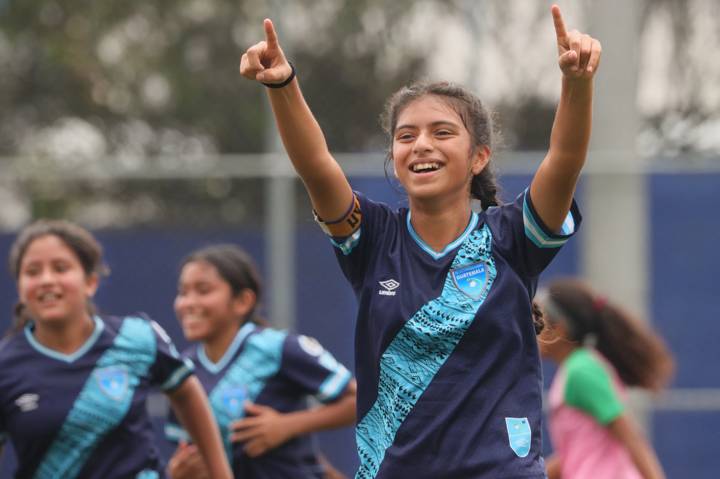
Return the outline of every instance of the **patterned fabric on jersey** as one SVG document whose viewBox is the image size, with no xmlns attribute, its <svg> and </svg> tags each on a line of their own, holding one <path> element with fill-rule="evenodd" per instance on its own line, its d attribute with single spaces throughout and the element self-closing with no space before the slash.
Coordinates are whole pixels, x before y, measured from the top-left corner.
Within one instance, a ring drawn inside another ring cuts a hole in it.
<svg viewBox="0 0 720 479">
<path fill-rule="evenodd" d="M 163 473 L 154 441 L 153 429 L 146 411 L 145 401 L 151 386 L 159 386 L 168 392 L 181 384 L 192 373 L 192 363 L 182 360 L 166 334 L 156 323 L 140 317 L 112 318 L 94 317 L 95 328 L 91 336 L 79 350 L 69 355 L 59 353 L 43 346 L 34 339 L 32 324 L 5 341 L 0 348 L 0 428 L 11 440 L 18 456 L 17 478 L 127 478 L 132 477 L 157 478 Z"/>
<path fill-rule="evenodd" d="M 341 268 L 355 291 L 359 305 L 356 327 L 356 372 L 358 380 L 358 416 L 357 439 L 360 462 L 357 478 L 542 478 L 545 474 L 541 453 L 541 373 L 530 304 L 536 288 L 538 276 L 574 232 L 581 219 L 574 203 L 560 234 L 551 233 L 535 213 L 528 190 L 511 203 L 471 215 L 466 230 L 440 253 L 431 249 L 413 229 L 410 212 L 405 208 L 395 211 L 356 192 L 362 214 L 359 228 L 346 237 L 332 237 Z"/>
<path fill-rule="evenodd" d="M 556 453 L 561 462 L 562 477 L 582 479 L 641 479 L 641 475 L 627 451 L 606 426 L 624 413 L 622 401 L 624 387 L 613 367 L 597 351 L 587 348 L 578 348 L 565 360 L 556 373 L 549 392 L 549 430 Z"/>
<path fill-rule="evenodd" d="M 190 349 L 187 356 L 196 362 L 196 374 L 208 393 L 211 405 L 235 476 L 251 479 L 322 478 L 322 469 L 318 462 L 312 438 L 307 436 L 294 439 L 259 457 L 251 459 L 245 455 L 241 444 L 230 443 L 231 424 L 245 416 L 244 403 L 248 401 L 268 406 L 283 413 L 307 409 L 307 396 L 314 396 L 322 402 L 333 402 L 344 392 L 351 378 L 350 372 L 333 358 L 316 340 L 246 323 L 242 326 L 225 354 L 216 364 L 206 356 L 202 345 Z M 166 437 L 173 442 L 189 439 L 171 414 L 165 429 Z"/>
</svg>

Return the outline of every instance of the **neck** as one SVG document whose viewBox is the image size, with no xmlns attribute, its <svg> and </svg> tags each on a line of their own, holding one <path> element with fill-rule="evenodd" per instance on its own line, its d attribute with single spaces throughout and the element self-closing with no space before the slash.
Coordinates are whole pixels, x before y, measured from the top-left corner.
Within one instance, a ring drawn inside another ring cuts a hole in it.
<svg viewBox="0 0 720 479">
<path fill-rule="evenodd" d="M 35 323 L 34 335 L 36 340 L 45 347 L 64 354 L 71 354 L 79 349 L 88 339 L 92 334 L 96 326 L 94 321 L 89 314 L 85 314 L 80 318 L 56 323 L 48 323 L 37 321 Z"/>
<path fill-rule="evenodd" d="M 467 228 L 471 215 L 470 201 L 466 200 L 459 204 L 447 206 L 434 205 L 429 202 L 411 201 L 410 207 L 411 213 L 411 223 L 415 231 L 426 244 L 436 252 L 440 252 L 449 244 L 460 236 Z"/>
<path fill-rule="evenodd" d="M 203 344 L 205 353 L 208 359 L 214 363 L 217 363 L 225 354 L 235 338 L 240 328 L 244 323 L 240 324 L 236 324 L 220 333 L 204 341 Z"/>
</svg>

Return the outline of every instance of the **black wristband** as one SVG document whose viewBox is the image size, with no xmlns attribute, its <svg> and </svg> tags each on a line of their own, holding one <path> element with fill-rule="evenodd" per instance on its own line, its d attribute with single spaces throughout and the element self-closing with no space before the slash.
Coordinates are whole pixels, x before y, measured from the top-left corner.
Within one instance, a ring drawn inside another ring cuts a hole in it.
<svg viewBox="0 0 720 479">
<path fill-rule="evenodd" d="M 273 88 L 275 89 L 282 88 L 288 85 L 296 77 L 296 73 L 293 63 L 287 61 L 291 68 L 291 73 L 287 79 L 280 83 L 266 83 L 262 82 L 263 85 L 269 88 Z"/>
</svg>

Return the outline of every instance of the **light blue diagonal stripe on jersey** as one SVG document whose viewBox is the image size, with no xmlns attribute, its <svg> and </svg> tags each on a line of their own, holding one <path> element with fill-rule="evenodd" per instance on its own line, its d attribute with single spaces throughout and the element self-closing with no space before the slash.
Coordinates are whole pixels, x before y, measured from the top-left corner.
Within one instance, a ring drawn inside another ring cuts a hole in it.
<svg viewBox="0 0 720 479">
<path fill-rule="evenodd" d="M 457 288 L 448 272 L 441 295 L 422 306 L 405 324 L 382 355 L 380 363 L 380 375 L 377 399 L 373 405 L 357 426 L 356 435 L 360 466 L 355 479 L 370 479 L 375 477 L 383 460 L 387 448 L 391 446 L 398 430 L 438 371 L 453 351 L 474 319 L 477 312 L 487 296 L 497 273 L 491 253 L 492 234 L 485 224 L 481 229 L 476 230 L 466 239 L 453 261 L 451 271 L 462 267 L 481 262 L 486 264 L 487 284 L 479 299 L 472 299 Z"/>
<path fill-rule="evenodd" d="M 245 400 L 254 401 L 263 389 L 268 379 L 278 372 L 281 365 L 283 346 L 287 333 L 270 329 L 265 329 L 249 336 L 241 352 L 222 378 L 209 395 L 209 400 L 219 428 L 228 459 L 232 462 L 232 444 L 230 440 L 230 427 L 231 423 L 245 416 L 245 412 L 241 403 L 238 408 L 228 406 L 225 402 L 224 393 L 235 388 L 244 388 Z"/>
<path fill-rule="evenodd" d="M 111 347 L 103 353 L 74 403 L 58 434 L 46 453 L 34 476 L 37 479 L 62 478 L 71 479 L 77 476 L 97 445 L 106 434 L 122 422 L 132 402 L 134 391 L 155 360 L 157 346 L 152 327 L 148 321 L 134 317 L 128 317 L 123 322 L 119 332 Z M 102 373 L 109 368 L 124 375 L 121 377 L 127 381 L 120 394 L 110 393 L 101 385 Z"/>
</svg>

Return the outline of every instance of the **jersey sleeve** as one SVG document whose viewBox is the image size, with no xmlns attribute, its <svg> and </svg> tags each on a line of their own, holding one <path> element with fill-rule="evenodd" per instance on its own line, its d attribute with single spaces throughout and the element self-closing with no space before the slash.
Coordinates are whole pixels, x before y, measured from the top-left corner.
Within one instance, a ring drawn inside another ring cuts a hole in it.
<svg viewBox="0 0 720 479">
<path fill-rule="evenodd" d="M 394 226 L 393 213 L 387 205 L 372 201 L 359 192 L 354 192 L 353 201 L 344 217 L 335 221 L 324 221 L 315 214 L 315 219 L 329 238 L 334 247 L 337 258 L 343 273 L 356 291 L 361 288 L 368 265 L 372 264 L 372 256 L 377 249 L 373 247 L 383 235 L 390 235 Z"/>
<path fill-rule="evenodd" d="M 320 402 L 331 402 L 337 399 L 346 389 L 352 377 L 351 373 L 328 352 L 322 346 L 316 339 L 306 336 L 288 335 L 283 346 L 281 373 L 306 393 L 315 396 Z"/>
<path fill-rule="evenodd" d="M 565 388 L 565 403 L 590 415 L 601 424 L 605 425 L 611 422 L 623 413 L 624 408 L 613 385 L 611 377 L 603 365 L 589 354 L 585 354 L 581 357 L 573 360 L 573 364 L 568 366 Z"/>
<path fill-rule="evenodd" d="M 574 199 L 560 232 L 553 232 L 544 223 L 535 210 L 528 188 L 511 203 L 498 207 L 489 208 L 486 213 L 486 219 L 492 231 L 494 243 L 499 251 L 514 268 L 517 272 L 527 277 L 536 277 L 546 268 L 560 249 L 576 232 L 582 219 Z"/>
<path fill-rule="evenodd" d="M 185 381 L 189 376 L 193 374 L 194 366 L 192 362 L 189 358 L 182 358 L 168 335 L 159 324 L 151 320 L 152 325 L 156 339 L 157 348 L 155 361 L 150 370 L 151 383 L 159 386 L 164 392 L 169 392 L 175 389 Z"/>
</svg>

